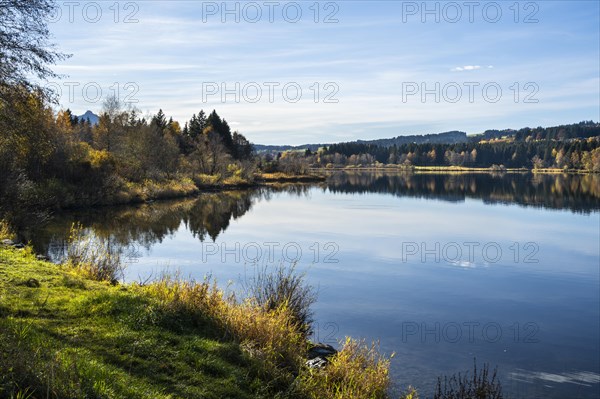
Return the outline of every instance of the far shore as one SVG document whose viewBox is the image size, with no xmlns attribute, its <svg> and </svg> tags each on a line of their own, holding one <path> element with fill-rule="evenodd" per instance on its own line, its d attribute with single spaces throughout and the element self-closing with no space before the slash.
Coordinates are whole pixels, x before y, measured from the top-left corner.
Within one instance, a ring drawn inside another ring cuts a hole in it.
<svg viewBox="0 0 600 399">
<path fill-rule="evenodd" d="M 360 171 L 382 171 L 412 173 L 446 173 L 450 174 L 459 173 L 519 173 L 562 174 L 592 174 L 596 172 L 576 169 L 544 168 L 535 169 L 523 168 L 491 168 L 455 166 L 412 166 L 408 167 L 400 165 L 383 165 L 381 166 L 352 166 L 325 168 L 311 168 L 311 172 L 316 172 L 325 173 L 333 171 L 341 171 L 345 172 Z"/>
<path fill-rule="evenodd" d="M 327 176 L 333 172 L 351 173 L 356 172 L 372 172 L 422 174 L 468 174 L 473 173 L 486 174 L 524 174 L 528 173 L 539 174 L 591 174 L 596 173 L 583 170 L 550 168 L 538 169 L 516 168 L 485 168 L 446 166 L 414 166 L 387 165 L 383 166 L 334 167 L 324 168 L 309 168 L 307 172 L 299 174 L 291 174 L 279 172 L 273 173 L 257 173 L 252 180 L 238 179 L 227 179 L 219 181 L 212 176 L 206 176 L 202 179 L 191 179 L 187 178 L 166 180 L 161 182 L 149 181 L 139 184 L 129 183 L 117 192 L 94 198 L 76 197 L 67 190 L 68 196 L 62 197 L 60 203 L 51 207 L 53 211 L 63 210 L 149 203 L 157 201 L 193 197 L 205 192 L 213 192 L 250 189 L 265 186 L 287 184 L 302 184 L 321 183 L 327 181 Z"/>
</svg>

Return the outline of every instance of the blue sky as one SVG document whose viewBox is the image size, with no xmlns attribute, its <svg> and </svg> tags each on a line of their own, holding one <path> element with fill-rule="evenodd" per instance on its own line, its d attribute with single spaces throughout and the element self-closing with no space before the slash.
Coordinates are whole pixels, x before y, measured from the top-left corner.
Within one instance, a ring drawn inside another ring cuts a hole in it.
<svg viewBox="0 0 600 399">
<path fill-rule="evenodd" d="M 198 111 L 215 109 L 236 129 L 258 144 L 296 144 L 377 138 L 460 130 L 475 134 L 491 128 L 518 128 L 526 126 L 548 126 L 600 118 L 600 9 L 598 1 L 575 1 L 419 2 L 385 1 L 215 2 L 165 1 L 95 1 L 58 2 L 58 10 L 50 27 L 59 49 L 74 56 L 56 66 L 55 71 L 69 76 L 56 83 L 61 88 L 60 105 L 80 115 L 88 109 L 98 112 L 106 95 L 117 92 L 122 101 L 130 102 L 145 114 L 155 114 L 159 108 L 182 124 Z"/>
</svg>

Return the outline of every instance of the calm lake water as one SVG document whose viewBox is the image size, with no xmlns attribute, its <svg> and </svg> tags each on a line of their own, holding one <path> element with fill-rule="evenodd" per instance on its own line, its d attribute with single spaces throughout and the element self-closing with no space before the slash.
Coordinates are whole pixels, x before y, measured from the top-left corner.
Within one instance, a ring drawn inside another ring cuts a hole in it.
<svg viewBox="0 0 600 399">
<path fill-rule="evenodd" d="M 505 394 L 512 398 L 599 398 L 600 388 L 600 176 L 508 174 L 415 175 L 358 172 L 332 175 L 327 183 L 202 194 L 196 198 L 128 207 L 109 208 L 57 215 L 47 226 L 30 233 L 35 246 L 58 260 L 64 252 L 64 245 L 71 222 L 78 220 L 95 235 L 109 240 L 115 248 L 121 248 L 128 265 L 125 278 L 130 281 L 156 276 L 165 268 L 199 280 L 209 272 L 224 286 L 231 280 L 233 289 L 251 272 L 257 260 L 261 265 L 296 262 L 320 292 L 315 309 L 315 339 L 333 344 L 347 335 L 380 341 L 382 351 L 396 354 L 391 363 L 396 387 L 417 386 L 423 397 L 432 394 L 437 376 L 472 369 L 473 359 L 498 367 Z"/>
</svg>

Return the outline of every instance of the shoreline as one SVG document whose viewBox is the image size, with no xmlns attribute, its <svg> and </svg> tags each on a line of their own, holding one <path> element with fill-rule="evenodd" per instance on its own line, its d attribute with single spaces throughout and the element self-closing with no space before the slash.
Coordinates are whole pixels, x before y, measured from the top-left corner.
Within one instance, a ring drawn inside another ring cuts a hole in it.
<svg viewBox="0 0 600 399">
<path fill-rule="evenodd" d="M 126 183 L 124 189 L 96 198 L 73 198 L 74 187 L 65 187 L 65 192 L 71 198 L 62 198 L 60 202 L 42 210 L 50 213 L 120 206 L 150 204 L 159 201 L 165 201 L 197 197 L 203 193 L 212 193 L 229 191 L 242 190 L 286 184 L 308 184 L 325 182 L 332 173 L 347 173 L 370 172 L 413 174 L 417 175 L 438 174 L 442 175 L 483 174 L 497 175 L 504 174 L 561 175 L 596 175 L 596 172 L 581 170 L 568 170 L 553 168 L 536 169 L 518 168 L 509 168 L 494 170 L 490 168 L 461 167 L 451 166 L 417 166 L 408 168 L 400 166 L 386 166 L 382 167 L 372 166 L 361 167 L 310 168 L 308 173 L 299 175 L 291 175 L 280 172 L 256 174 L 252 182 L 240 179 L 234 182 L 229 181 L 204 183 L 188 178 L 173 179 L 161 182 L 149 181 L 144 184 L 140 183 Z"/>
<path fill-rule="evenodd" d="M 67 202 L 47 209 L 50 213 L 57 212 L 132 205 L 150 204 L 159 201 L 165 201 L 197 197 L 203 193 L 210 193 L 241 190 L 284 184 L 305 184 L 325 182 L 332 173 L 376 172 L 391 173 L 422 174 L 445 174 L 449 175 L 468 174 L 519 174 L 562 175 L 593 175 L 597 172 L 581 170 L 566 170 L 554 168 L 535 169 L 519 168 L 509 168 L 498 170 L 487 168 L 445 166 L 417 166 L 409 168 L 398 166 L 390 167 L 367 166 L 369 167 L 352 167 L 310 168 L 309 173 L 300 175 L 291 175 L 279 172 L 257 174 L 252 182 L 247 181 L 214 183 L 205 183 L 195 182 L 188 178 L 176 179 L 160 182 L 153 181 L 146 185 L 129 183 L 126 191 L 122 190 L 99 198 Z"/>
<path fill-rule="evenodd" d="M 147 204 L 159 201 L 163 201 L 195 197 L 203 193 L 210 193 L 226 191 L 244 190 L 268 186 L 272 184 L 287 183 L 316 183 L 326 181 L 326 176 L 313 174 L 301 175 L 289 175 L 278 173 L 276 174 L 262 174 L 256 177 L 255 181 L 249 182 L 204 184 L 192 183 L 193 187 L 188 186 L 177 189 L 173 189 L 167 184 L 180 181 L 171 180 L 171 181 L 164 183 L 151 182 L 159 186 L 153 193 L 142 193 L 133 191 L 127 192 L 119 192 L 100 198 L 95 201 L 88 203 L 80 202 L 57 207 L 53 211 L 64 211 L 106 207 Z M 147 187 L 136 187 L 136 191 L 145 191 Z"/>
<path fill-rule="evenodd" d="M 595 172 L 577 169 L 571 169 L 567 170 L 555 168 L 529 169 L 527 168 L 510 168 L 498 169 L 475 167 L 439 166 L 424 166 L 404 167 L 395 165 L 393 166 L 385 166 L 379 167 L 375 166 L 361 167 L 344 167 L 322 168 L 311 168 L 312 171 L 328 173 L 333 172 L 373 171 L 412 173 L 445 173 L 449 174 L 466 173 L 482 173 L 497 174 L 504 173 L 559 174 L 595 174 Z"/>
</svg>

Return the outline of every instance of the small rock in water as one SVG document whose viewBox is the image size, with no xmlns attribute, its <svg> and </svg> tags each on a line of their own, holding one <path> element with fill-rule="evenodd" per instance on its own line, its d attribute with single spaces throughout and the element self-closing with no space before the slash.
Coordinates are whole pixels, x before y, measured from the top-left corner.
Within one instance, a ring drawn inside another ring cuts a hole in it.
<svg viewBox="0 0 600 399">
<path fill-rule="evenodd" d="M 21 243 L 16 243 L 18 244 L 13 244 L 13 247 L 18 249 L 22 249 L 25 248 L 25 245 Z"/>
<path fill-rule="evenodd" d="M 36 259 L 42 261 L 47 261 L 50 259 L 47 256 L 43 255 L 36 255 Z"/>
<path fill-rule="evenodd" d="M 318 357 L 311 359 L 306 362 L 307 367 L 311 368 L 312 369 L 321 369 L 327 366 L 328 362 L 329 363 L 327 359 L 323 357 Z"/>
<path fill-rule="evenodd" d="M 319 357 L 325 358 L 336 354 L 337 350 L 330 345 L 319 343 L 312 346 L 309 350 L 307 355 L 308 359 L 313 359 Z"/>
<path fill-rule="evenodd" d="M 3 239 L 0 243 L 4 246 L 13 246 L 14 244 L 14 242 L 12 240 L 8 239 Z"/>
</svg>

